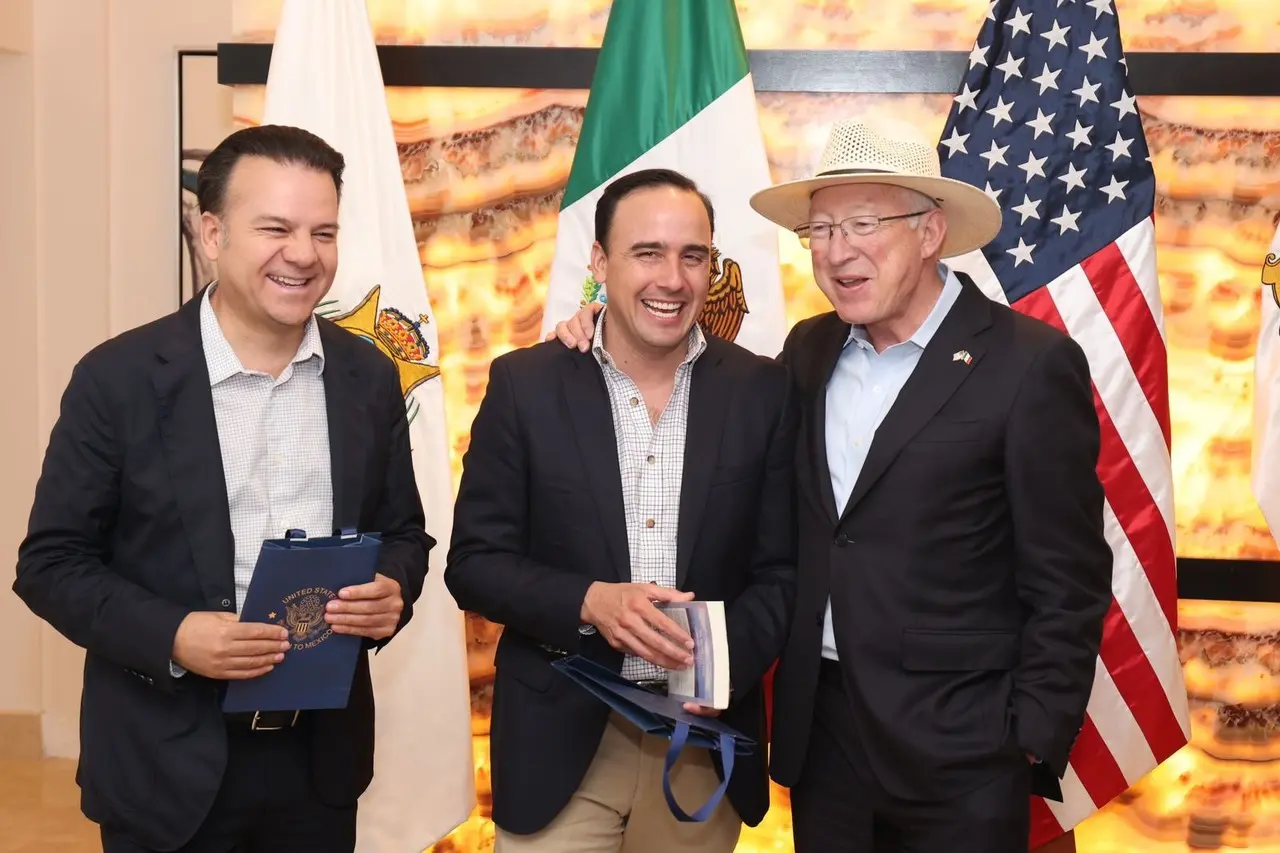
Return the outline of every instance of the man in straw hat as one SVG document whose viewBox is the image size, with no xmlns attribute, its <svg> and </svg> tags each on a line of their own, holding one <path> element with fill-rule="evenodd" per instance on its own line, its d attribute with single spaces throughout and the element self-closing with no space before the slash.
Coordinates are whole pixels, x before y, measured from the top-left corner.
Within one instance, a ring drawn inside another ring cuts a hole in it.
<svg viewBox="0 0 1280 853">
<path fill-rule="evenodd" d="M 775 678 L 771 775 L 790 789 L 797 851 L 1026 851 L 1031 793 L 1060 798 L 1059 782 L 1084 719 L 1110 595 L 1112 554 L 1103 534 L 1103 489 L 1095 473 L 1101 439 L 1086 356 L 1075 342 L 1050 326 L 989 300 L 970 278 L 940 261 L 978 250 L 1000 231 L 999 205 L 976 187 L 941 176 L 936 149 L 899 130 L 886 134 L 856 120 L 833 127 L 816 176 L 770 187 L 751 198 L 755 210 L 808 243 L 816 282 L 835 310 L 797 323 L 781 354 L 800 390 L 804 413 L 796 467 L 799 532 L 797 611 Z M 585 308 L 556 330 L 566 345 L 579 345 L 594 316 Z"/>
</svg>

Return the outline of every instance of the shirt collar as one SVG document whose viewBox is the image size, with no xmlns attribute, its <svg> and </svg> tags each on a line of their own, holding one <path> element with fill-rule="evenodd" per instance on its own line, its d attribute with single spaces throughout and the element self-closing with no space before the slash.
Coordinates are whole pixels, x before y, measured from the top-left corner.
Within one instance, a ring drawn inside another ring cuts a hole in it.
<svg viewBox="0 0 1280 853">
<path fill-rule="evenodd" d="M 592 352 L 599 364 L 615 367 L 614 360 L 605 349 L 603 345 L 603 334 L 607 306 L 599 313 L 593 337 Z M 690 364 L 696 361 L 706 349 L 706 338 L 698 323 L 695 323 L 689 332 L 686 356 L 681 365 Z"/>
<path fill-rule="evenodd" d="M 217 285 L 216 280 L 207 287 L 203 296 L 200 312 L 200 331 L 211 387 L 215 386 L 233 376 L 253 372 L 246 369 L 224 335 L 211 304 L 210 298 Z M 290 363 L 297 364 L 314 357 L 319 361 L 319 374 L 323 375 L 325 357 L 316 319 L 314 315 L 308 320 L 302 342 Z"/>
<path fill-rule="evenodd" d="M 903 344 L 909 343 L 922 350 L 926 348 L 962 291 L 962 285 L 955 272 L 945 264 L 938 263 L 938 271 L 943 280 L 943 288 L 931 311 L 917 329 Z M 859 325 L 851 326 L 849 335 L 845 343 L 846 347 L 851 341 L 865 349 L 872 348 L 865 327 Z"/>
</svg>

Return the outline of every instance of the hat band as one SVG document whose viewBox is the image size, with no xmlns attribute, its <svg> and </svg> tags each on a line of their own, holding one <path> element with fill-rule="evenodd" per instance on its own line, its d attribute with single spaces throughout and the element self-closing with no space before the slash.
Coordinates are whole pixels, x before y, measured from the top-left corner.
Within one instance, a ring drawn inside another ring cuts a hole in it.
<svg viewBox="0 0 1280 853">
<path fill-rule="evenodd" d="M 817 174 L 817 177 L 863 174 L 906 174 L 886 169 L 853 168 L 847 169 L 838 169 L 822 171 Z"/>
</svg>

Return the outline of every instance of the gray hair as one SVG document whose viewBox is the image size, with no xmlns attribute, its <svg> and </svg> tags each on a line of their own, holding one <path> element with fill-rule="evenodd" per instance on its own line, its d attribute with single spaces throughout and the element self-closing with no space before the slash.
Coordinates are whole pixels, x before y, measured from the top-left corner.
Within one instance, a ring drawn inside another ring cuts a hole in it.
<svg viewBox="0 0 1280 853">
<path fill-rule="evenodd" d="M 906 208 L 903 212 L 910 210 L 931 210 L 939 207 L 935 199 L 924 192 L 906 187 L 894 185 L 893 192 Z M 911 230 L 917 230 L 921 221 L 921 217 L 913 217 L 906 222 Z"/>
</svg>

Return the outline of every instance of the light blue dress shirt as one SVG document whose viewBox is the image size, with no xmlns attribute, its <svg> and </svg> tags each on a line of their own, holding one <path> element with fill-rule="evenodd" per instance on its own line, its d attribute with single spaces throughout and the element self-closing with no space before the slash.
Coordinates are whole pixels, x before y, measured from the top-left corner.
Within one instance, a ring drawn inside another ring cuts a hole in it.
<svg viewBox="0 0 1280 853">
<path fill-rule="evenodd" d="M 827 385 L 825 431 L 827 457 L 837 511 L 843 512 L 860 473 L 876 430 L 915 368 L 923 352 L 959 296 L 962 285 L 947 265 L 939 264 L 939 272 L 944 282 L 941 294 L 927 318 L 910 338 L 877 353 L 861 327 L 853 326 Z M 829 597 L 823 627 L 822 657 L 838 660 Z"/>
</svg>

